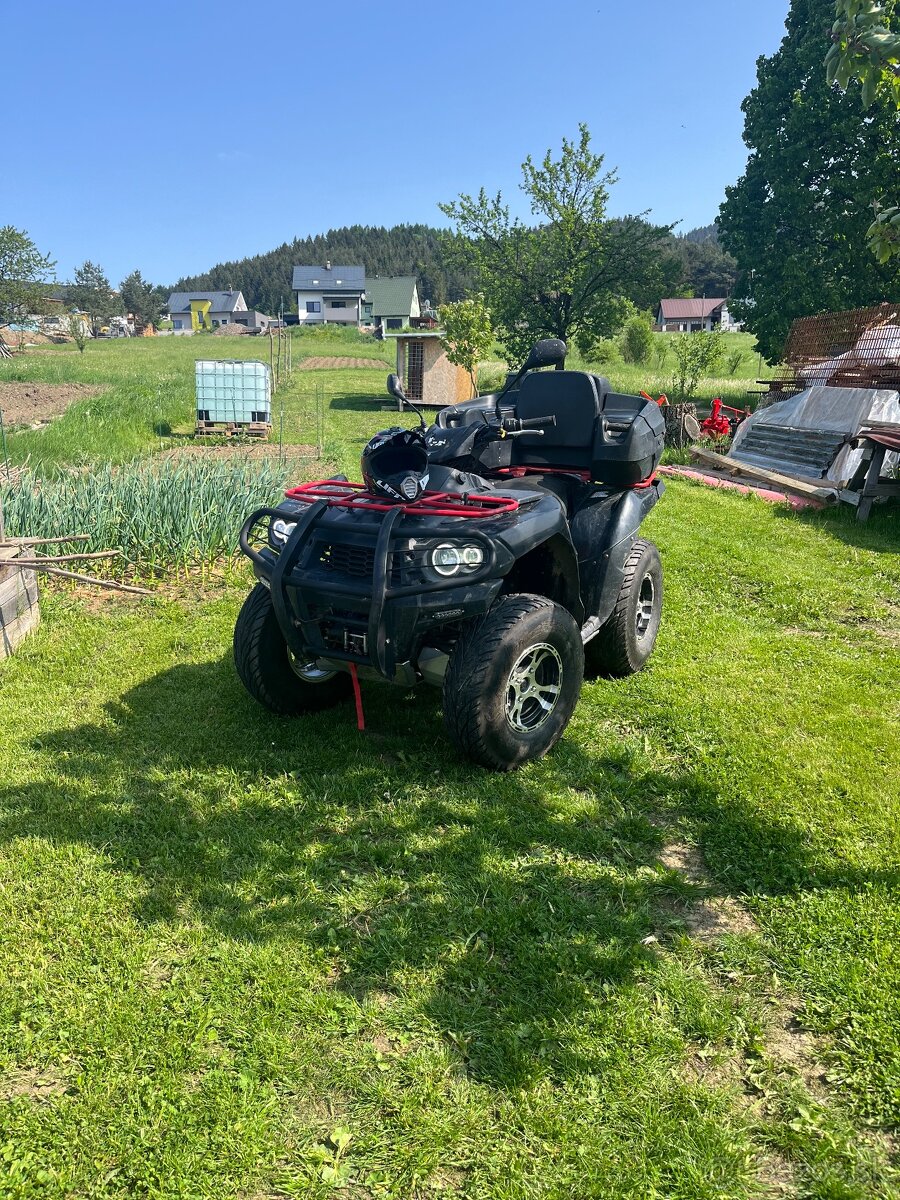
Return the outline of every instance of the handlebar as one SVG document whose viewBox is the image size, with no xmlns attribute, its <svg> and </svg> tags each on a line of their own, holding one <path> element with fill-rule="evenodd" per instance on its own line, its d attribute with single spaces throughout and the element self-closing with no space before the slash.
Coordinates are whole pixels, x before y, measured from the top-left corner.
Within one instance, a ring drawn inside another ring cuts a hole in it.
<svg viewBox="0 0 900 1200">
<path fill-rule="evenodd" d="M 530 419 L 504 418 L 501 424 L 507 435 L 515 433 L 536 430 L 542 430 L 547 427 L 556 426 L 557 422 L 556 416 L 549 415 Z"/>
</svg>

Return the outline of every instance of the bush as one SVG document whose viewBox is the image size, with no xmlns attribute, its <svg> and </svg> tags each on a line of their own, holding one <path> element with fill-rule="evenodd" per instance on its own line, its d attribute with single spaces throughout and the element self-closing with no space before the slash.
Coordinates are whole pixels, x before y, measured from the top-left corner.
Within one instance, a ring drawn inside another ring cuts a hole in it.
<svg viewBox="0 0 900 1200">
<path fill-rule="evenodd" d="M 676 362 L 676 369 L 671 388 L 674 398 L 680 401 L 689 400 L 695 393 L 701 378 L 714 373 L 720 363 L 723 350 L 723 335 L 720 329 L 709 332 L 702 331 L 694 333 L 671 336 L 671 346 Z"/>
<path fill-rule="evenodd" d="M 725 360 L 728 373 L 730 376 L 734 376 L 744 360 L 745 354 L 744 349 L 735 349 L 728 353 Z"/>
<path fill-rule="evenodd" d="M 627 319 L 623 327 L 619 343 L 623 360 L 627 363 L 638 364 L 645 363 L 650 356 L 653 345 L 652 317 L 648 314 L 639 312 L 634 314 Z"/>
</svg>

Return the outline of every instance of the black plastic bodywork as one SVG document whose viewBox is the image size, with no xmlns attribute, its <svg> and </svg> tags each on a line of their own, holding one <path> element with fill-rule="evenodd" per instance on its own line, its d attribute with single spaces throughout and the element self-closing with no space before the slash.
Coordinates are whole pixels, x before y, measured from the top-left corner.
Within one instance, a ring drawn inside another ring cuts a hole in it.
<svg viewBox="0 0 900 1200">
<path fill-rule="evenodd" d="M 645 516 L 663 493 L 663 483 L 637 475 L 649 463 L 651 475 L 661 452 L 660 417 L 638 398 L 614 396 L 607 382 L 592 376 L 590 395 L 596 399 L 596 438 L 578 446 L 586 465 L 572 471 L 554 464 L 554 455 L 569 455 L 566 430 L 553 422 L 547 442 L 524 431 L 516 438 L 499 433 L 498 420 L 516 420 L 517 392 L 486 396 L 442 412 L 427 434 L 430 492 L 481 493 L 516 498 L 518 509 L 499 516 L 421 516 L 400 505 L 379 512 L 360 504 L 341 506 L 294 500 L 252 514 L 240 532 L 240 547 L 251 558 L 257 578 L 270 588 L 275 614 L 288 647 L 298 659 L 346 669 L 352 662 L 362 677 L 377 677 L 408 686 L 422 678 L 419 660 L 424 649 L 450 654 L 463 623 L 488 611 L 502 592 L 532 592 L 547 596 L 568 609 L 581 627 L 584 641 L 594 635 L 612 612 L 624 578 L 624 566 Z M 483 563 L 463 577 L 440 578 L 428 564 L 430 549 L 447 541 L 475 544 L 485 553 Z M 597 438 L 610 453 L 608 472 L 629 483 L 596 482 Z M 292 527 L 286 540 L 276 541 L 270 526 L 277 519 Z"/>
</svg>

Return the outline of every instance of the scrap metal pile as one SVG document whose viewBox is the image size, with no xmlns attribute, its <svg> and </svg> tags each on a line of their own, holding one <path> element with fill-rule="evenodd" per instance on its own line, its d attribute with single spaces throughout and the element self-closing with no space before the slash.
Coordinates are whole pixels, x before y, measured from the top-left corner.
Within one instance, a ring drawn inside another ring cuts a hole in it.
<svg viewBox="0 0 900 1200">
<path fill-rule="evenodd" d="M 800 319 L 793 324 L 785 350 L 786 364 L 781 377 L 774 382 L 768 403 L 738 425 L 727 457 L 698 449 L 695 456 L 716 466 L 774 483 L 821 500 L 843 500 L 857 505 L 860 519 L 865 520 L 875 500 L 900 495 L 900 340 L 900 305 L 885 305 Z"/>
</svg>

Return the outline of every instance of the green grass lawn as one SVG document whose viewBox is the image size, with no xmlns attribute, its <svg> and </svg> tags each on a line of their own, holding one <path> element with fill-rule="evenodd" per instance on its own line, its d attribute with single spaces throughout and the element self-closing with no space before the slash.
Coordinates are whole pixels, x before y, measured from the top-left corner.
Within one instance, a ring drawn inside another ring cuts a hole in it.
<svg viewBox="0 0 900 1200">
<path fill-rule="evenodd" d="M 106 387 L 102 395 L 83 398 L 45 428 L 13 431 L 8 440 L 11 460 L 18 462 L 28 459 L 39 472 L 78 463 L 119 462 L 184 444 L 194 427 L 194 362 L 199 358 L 259 358 L 268 362 L 269 344 L 264 338 L 196 336 L 188 338 L 121 339 L 89 343 L 83 355 L 72 346 L 47 347 L 0 363 L 0 379 L 39 383 L 87 383 Z M 274 440 L 293 447 L 315 445 L 317 400 L 325 405 L 324 439 L 327 462 L 355 471 L 359 447 L 390 418 L 392 403 L 386 393 L 385 378 L 396 362 L 394 341 L 379 342 L 358 332 L 326 327 L 321 330 L 293 332 L 294 376 L 273 399 Z M 633 393 L 644 389 L 655 395 L 671 387 L 671 350 L 666 360 L 636 367 L 616 360 L 605 364 L 585 363 L 573 353 L 568 364 L 577 370 L 586 367 L 608 376 L 616 389 Z M 726 336 L 728 347 L 744 349 L 744 360 L 735 376 L 703 381 L 699 396 L 702 405 L 716 395 L 742 407 L 759 369 L 751 335 Z M 312 357 L 351 357 L 383 361 L 378 369 L 301 370 L 302 361 Z M 485 377 L 500 377 L 501 363 L 488 364 Z M 666 335 L 656 335 L 656 343 L 666 348 Z"/>
<path fill-rule="evenodd" d="M 274 719 L 243 694 L 230 661 L 229 637 L 244 587 L 96 605 L 59 591 L 46 596 L 44 625 L 0 671 L 0 1197 L 405 1197 L 862 1198 L 900 1195 L 883 1131 L 900 1117 L 900 944 L 897 699 L 900 561 L 896 522 L 885 515 L 858 529 L 847 512 L 802 516 L 679 481 L 647 522 L 662 551 L 668 590 L 658 649 L 645 673 L 623 682 L 587 684 L 570 730 L 551 756 L 510 777 L 490 776 L 456 759 L 442 735 L 438 694 L 366 687 L 369 731 L 357 733 L 351 705 L 295 723 Z M 702 935 L 690 915 L 710 890 L 731 922 Z M 705 876 L 677 868 L 693 852 Z"/>
</svg>

